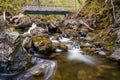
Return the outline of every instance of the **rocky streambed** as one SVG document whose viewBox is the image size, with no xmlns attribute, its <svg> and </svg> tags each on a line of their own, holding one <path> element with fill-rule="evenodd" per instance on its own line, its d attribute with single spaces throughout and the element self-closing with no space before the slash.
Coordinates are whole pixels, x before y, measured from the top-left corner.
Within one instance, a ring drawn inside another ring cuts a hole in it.
<svg viewBox="0 0 120 80">
<path fill-rule="evenodd" d="M 7 79 L 16 80 L 68 80 L 88 80 L 86 79 L 95 80 L 119 80 L 120 73 L 119 68 L 119 54 L 120 50 L 115 47 L 120 46 L 116 44 L 112 46 L 112 42 L 110 43 L 111 39 L 109 38 L 112 38 L 108 31 L 111 31 L 109 30 L 102 31 L 96 30 L 96 31 L 91 27 L 83 21 L 74 19 L 70 20 L 56 20 L 55 22 L 44 20 L 38 19 L 38 23 L 37 21 L 32 22 L 31 26 L 27 26 L 17 27 L 14 28 L 12 23 L 12 27 L 8 28 L 4 28 L 0 35 L 0 44 L 1 48 L 0 50 L 2 54 L 0 57 L 0 60 L 3 61 L 0 65 L 0 78 L 3 80 L 9 80 Z M 20 31 L 20 33 L 18 33 L 17 29 L 22 29 L 25 28 L 25 31 Z M 15 73 L 11 77 L 10 73 Z M 0 24 L 3 26 L 6 24 Z"/>
</svg>

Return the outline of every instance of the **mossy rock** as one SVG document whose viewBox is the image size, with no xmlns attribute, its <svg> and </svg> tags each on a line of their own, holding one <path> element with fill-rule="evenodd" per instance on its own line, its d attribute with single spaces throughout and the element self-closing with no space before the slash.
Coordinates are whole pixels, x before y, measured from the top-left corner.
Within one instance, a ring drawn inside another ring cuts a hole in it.
<svg viewBox="0 0 120 80">
<path fill-rule="evenodd" d="M 69 37 L 72 36 L 77 36 L 78 34 L 76 30 L 72 29 L 67 29 L 65 30 Z"/>
<path fill-rule="evenodd" d="M 33 44 L 39 52 L 45 53 L 48 52 L 53 51 L 52 46 L 52 41 L 46 38 L 42 38 L 37 36 L 34 36 L 33 38 L 32 36 Z"/>
<path fill-rule="evenodd" d="M 61 43 L 54 43 L 53 45 L 53 49 L 58 49 L 56 48 L 61 49 L 64 51 L 67 51 L 68 48 L 65 44 Z"/>
</svg>

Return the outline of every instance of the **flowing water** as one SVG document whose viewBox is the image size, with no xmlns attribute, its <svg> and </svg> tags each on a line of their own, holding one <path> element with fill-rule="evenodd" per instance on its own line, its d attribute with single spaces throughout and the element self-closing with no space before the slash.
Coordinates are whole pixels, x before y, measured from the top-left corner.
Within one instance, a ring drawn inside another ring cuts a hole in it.
<svg viewBox="0 0 120 80">
<path fill-rule="evenodd" d="M 31 79 L 31 78 L 33 75 L 41 73 L 42 70 L 44 70 L 44 80 L 53 80 L 55 72 L 56 72 L 56 65 L 57 65 L 55 61 L 52 61 L 39 58 L 33 57 L 31 60 L 32 63 L 37 63 L 35 65 L 23 73 L 17 76 L 19 77 L 15 78 L 18 80 L 27 80 Z"/>
<path fill-rule="evenodd" d="M 15 77 L 15 80 L 49 80 L 120 80 L 119 78 L 120 74 L 120 70 L 119 64 L 109 60 L 106 56 L 102 56 L 90 53 L 89 55 L 86 55 L 81 52 L 83 52 L 78 44 L 74 41 L 68 38 L 62 37 L 57 40 L 53 37 L 50 37 L 50 40 L 54 43 L 60 43 L 58 42 L 65 43 L 67 47 L 68 45 L 68 51 L 66 52 L 64 52 L 60 49 L 56 49 L 57 55 L 58 53 L 61 54 L 52 60 L 49 60 L 33 57 L 30 62 L 34 64 L 29 69 Z M 31 33 L 29 32 L 36 27 L 36 24 L 33 24 L 30 29 L 29 29 L 27 33 Z M 3 78 L 2 80 L 4 80 Z"/>
<path fill-rule="evenodd" d="M 62 41 L 65 42 L 65 43 L 68 47 L 68 52 L 60 52 L 60 56 L 56 57 L 57 58 L 53 59 L 57 61 L 57 70 L 55 75 L 55 79 L 53 80 L 120 80 L 119 78 L 120 74 L 120 70 L 119 70 L 120 68 L 118 64 L 119 63 L 116 63 L 112 61 L 111 61 L 107 58 L 105 57 L 107 56 L 102 56 L 90 53 L 92 55 L 84 55 L 83 56 L 82 51 L 79 45 L 75 46 L 71 45 L 71 43 L 66 43 L 66 39 L 67 40 L 73 43 L 74 42 L 68 39 L 64 38 L 63 39 L 65 40 L 60 40 L 62 43 Z M 35 77 L 31 80 L 44 80 L 39 78 L 41 77 Z M 54 40 L 52 41 L 55 42 L 60 42 L 56 40 Z"/>
</svg>

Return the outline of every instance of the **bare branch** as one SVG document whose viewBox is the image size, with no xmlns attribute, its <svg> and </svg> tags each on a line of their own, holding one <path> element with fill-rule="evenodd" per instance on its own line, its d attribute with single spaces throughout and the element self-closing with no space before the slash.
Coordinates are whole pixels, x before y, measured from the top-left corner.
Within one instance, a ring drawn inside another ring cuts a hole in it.
<svg viewBox="0 0 120 80">
<path fill-rule="evenodd" d="M 94 29 L 89 26 L 89 25 L 84 22 L 84 21 L 81 20 L 78 22 L 84 25 L 89 28 L 89 29 L 93 31 Z"/>
</svg>

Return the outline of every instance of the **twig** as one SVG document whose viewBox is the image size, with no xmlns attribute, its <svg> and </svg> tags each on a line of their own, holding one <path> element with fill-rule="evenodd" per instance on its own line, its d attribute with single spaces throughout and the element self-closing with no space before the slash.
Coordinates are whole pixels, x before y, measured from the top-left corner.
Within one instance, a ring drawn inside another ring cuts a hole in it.
<svg viewBox="0 0 120 80">
<path fill-rule="evenodd" d="M 89 28 L 89 29 L 93 31 L 94 29 L 89 26 L 89 25 L 84 22 L 84 21 L 81 20 L 78 22 L 84 25 Z"/>
<path fill-rule="evenodd" d="M 113 0 L 111 0 L 111 4 L 113 9 L 113 16 L 116 23 L 115 11 L 114 4 L 113 5 Z"/>
</svg>

